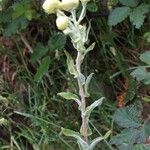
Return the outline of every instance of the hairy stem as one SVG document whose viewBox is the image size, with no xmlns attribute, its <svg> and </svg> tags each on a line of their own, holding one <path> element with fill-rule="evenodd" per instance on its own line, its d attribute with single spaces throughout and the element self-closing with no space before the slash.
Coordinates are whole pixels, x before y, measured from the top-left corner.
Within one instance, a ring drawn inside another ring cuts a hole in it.
<svg viewBox="0 0 150 150">
<path fill-rule="evenodd" d="M 83 135 L 84 139 L 88 144 L 88 122 L 86 116 L 84 114 L 86 107 L 86 102 L 84 89 L 82 84 L 79 78 L 77 78 L 79 89 L 79 93 L 81 100 L 81 111 L 82 123 Z M 82 56 L 82 53 L 80 52 L 78 52 L 76 60 L 76 67 L 79 77 L 81 73 Z"/>
</svg>

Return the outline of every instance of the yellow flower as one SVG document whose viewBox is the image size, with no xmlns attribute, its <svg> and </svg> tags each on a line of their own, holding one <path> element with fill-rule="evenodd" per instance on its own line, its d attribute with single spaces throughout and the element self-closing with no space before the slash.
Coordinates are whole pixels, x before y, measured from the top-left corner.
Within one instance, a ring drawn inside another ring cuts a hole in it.
<svg viewBox="0 0 150 150">
<path fill-rule="evenodd" d="M 59 9 L 61 2 L 58 0 L 45 0 L 45 1 L 42 6 L 45 12 L 49 14 L 55 13 L 57 9 Z"/>
<path fill-rule="evenodd" d="M 63 16 L 59 16 L 58 18 L 57 16 L 56 23 L 58 29 L 63 31 L 68 27 L 69 23 L 69 21 L 67 17 Z"/>
<path fill-rule="evenodd" d="M 62 0 L 62 6 L 63 10 L 69 11 L 75 9 L 79 6 L 79 0 Z"/>
</svg>

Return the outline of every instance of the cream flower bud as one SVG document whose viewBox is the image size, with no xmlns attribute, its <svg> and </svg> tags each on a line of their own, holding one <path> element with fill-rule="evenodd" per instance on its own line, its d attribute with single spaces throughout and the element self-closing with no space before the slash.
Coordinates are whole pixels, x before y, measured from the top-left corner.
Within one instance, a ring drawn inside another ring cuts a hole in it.
<svg viewBox="0 0 150 150">
<path fill-rule="evenodd" d="M 67 17 L 63 16 L 59 16 L 58 18 L 57 16 L 56 23 L 58 29 L 63 31 L 68 27 L 69 23 L 69 21 Z"/>
<path fill-rule="evenodd" d="M 62 0 L 62 6 L 63 10 L 69 11 L 75 9 L 79 6 L 79 0 Z"/>
<path fill-rule="evenodd" d="M 83 3 L 86 3 L 92 0 L 79 0 Z"/>
<path fill-rule="evenodd" d="M 42 6 L 45 12 L 49 14 L 55 13 L 58 8 L 60 7 L 60 3 L 62 3 L 58 0 L 45 0 L 45 1 Z"/>
</svg>

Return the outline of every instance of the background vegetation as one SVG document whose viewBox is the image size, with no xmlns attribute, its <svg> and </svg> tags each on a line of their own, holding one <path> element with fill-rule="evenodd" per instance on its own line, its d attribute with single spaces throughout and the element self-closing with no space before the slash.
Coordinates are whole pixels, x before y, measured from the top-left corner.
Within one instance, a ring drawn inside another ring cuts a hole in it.
<svg viewBox="0 0 150 150">
<path fill-rule="evenodd" d="M 21 150 L 74 150 L 78 148 L 74 141 L 59 134 L 61 127 L 79 130 L 81 119 L 75 103 L 71 101 L 65 101 L 56 94 L 62 91 L 74 91 L 77 86 L 75 80 L 69 75 L 66 64 L 66 58 L 62 49 L 68 50 L 73 55 L 75 55 L 75 51 L 69 40 L 64 34 L 57 30 L 55 23 L 55 15 L 46 15 L 43 11 L 41 6 L 44 1 L 36 0 L 0 0 L 0 149 Z M 83 69 L 84 73 L 94 72 L 95 76 L 92 81 L 90 88 L 91 95 L 90 102 L 102 96 L 107 97 L 101 108 L 95 109 L 92 115 L 91 126 L 95 136 L 103 136 L 107 131 L 111 131 L 111 135 L 97 146 L 98 150 L 114 149 L 125 150 L 150 150 L 150 144 L 150 74 L 149 70 L 150 64 L 150 53 L 149 49 L 150 43 L 150 20 L 149 16 L 150 8 L 150 0 L 135 0 L 131 1 L 127 0 L 96 0 L 88 3 L 87 14 L 85 23 L 92 19 L 92 28 L 90 34 L 90 42 L 96 41 L 96 47 L 86 58 Z"/>
</svg>

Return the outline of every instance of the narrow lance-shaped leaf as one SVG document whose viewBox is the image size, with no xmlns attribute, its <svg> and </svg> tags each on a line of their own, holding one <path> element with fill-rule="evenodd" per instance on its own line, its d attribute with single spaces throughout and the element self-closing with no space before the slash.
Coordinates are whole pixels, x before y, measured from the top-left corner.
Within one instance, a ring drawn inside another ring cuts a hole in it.
<svg viewBox="0 0 150 150">
<path fill-rule="evenodd" d="M 86 55 L 88 52 L 93 50 L 95 46 L 95 42 L 89 46 L 86 50 L 84 55 Z"/>
<path fill-rule="evenodd" d="M 81 72 L 78 76 L 79 79 L 82 85 L 86 84 L 85 83 L 85 77 Z"/>
<path fill-rule="evenodd" d="M 93 140 L 92 141 L 90 145 L 89 150 L 93 150 L 98 143 L 103 140 L 103 137 L 99 137 Z"/>
<path fill-rule="evenodd" d="M 85 88 L 84 86 L 85 90 L 85 93 L 86 97 L 89 97 L 90 95 L 88 92 L 89 85 L 92 78 L 94 74 L 95 73 L 91 73 L 87 78 L 85 84 Z"/>
<path fill-rule="evenodd" d="M 87 107 L 84 113 L 84 116 L 85 114 L 87 118 L 89 118 L 91 113 L 97 106 L 101 105 L 104 98 L 103 96 L 102 98 L 101 98 L 93 103 L 89 106 Z"/>
<path fill-rule="evenodd" d="M 67 59 L 67 63 L 68 69 L 70 73 L 71 74 L 75 76 L 77 76 L 77 72 L 75 67 L 74 62 L 70 54 L 66 51 L 64 51 L 66 55 Z"/>
<path fill-rule="evenodd" d="M 88 41 L 89 34 L 91 27 L 91 19 L 89 22 L 89 25 L 87 29 L 85 38 L 85 42 Z"/>
<path fill-rule="evenodd" d="M 72 137 L 76 139 L 77 139 L 77 141 L 83 149 L 84 150 L 88 150 L 89 146 L 82 138 L 82 135 L 81 137 L 80 133 L 74 131 L 69 129 L 61 128 L 61 132 L 66 136 Z"/>
<path fill-rule="evenodd" d="M 80 108 L 81 104 L 81 103 L 78 96 L 72 93 L 68 92 L 61 92 L 57 94 L 65 99 L 70 100 L 74 100 L 76 103 L 77 101 L 77 103 L 79 106 Z"/>
<path fill-rule="evenodd" d="M 92 131 L 89 125 L 88 120 L 87 118 L 87 123 L 86 121 L 88 130 L 87 132 L 88 136 L 92 135 Z M 80 130 L 81 135 L 84 135 L 84 130 L 83 132 L 84 128 L 83 124 L 82 123 Z"/>
<path fill-rule="evenodd" d="M 78 99 L 80 98 L 76 95 L 72 93 L 68 92 L 62 92 L 57 94 L 66 99 Z"/>
</svg>

